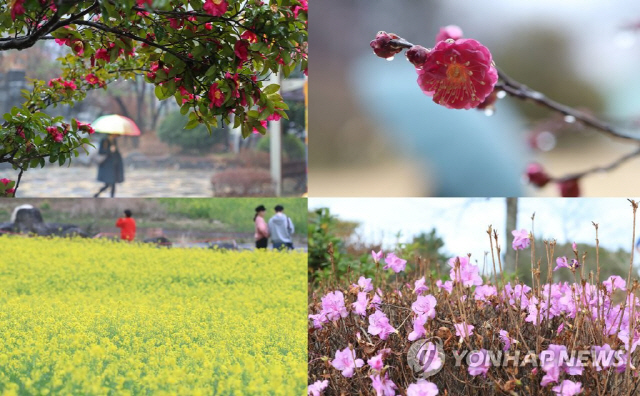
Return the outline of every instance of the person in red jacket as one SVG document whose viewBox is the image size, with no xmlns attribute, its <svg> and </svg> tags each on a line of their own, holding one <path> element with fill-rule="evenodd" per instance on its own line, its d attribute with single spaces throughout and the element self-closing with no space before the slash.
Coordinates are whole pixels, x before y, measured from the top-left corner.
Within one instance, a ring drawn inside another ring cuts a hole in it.
<svg viewBox="0 0 640 396">
<path fill-rule="evenodd" d="M 129 209 L 125 209 L 124 213 L 126 217 L 117 219 L 116 226 L 121 229 L 121 240 L 133 241 L 135 238 L 136 229 L 136 225 L 135 220 L 131 217 L 132 213 Z"/>
</svg>

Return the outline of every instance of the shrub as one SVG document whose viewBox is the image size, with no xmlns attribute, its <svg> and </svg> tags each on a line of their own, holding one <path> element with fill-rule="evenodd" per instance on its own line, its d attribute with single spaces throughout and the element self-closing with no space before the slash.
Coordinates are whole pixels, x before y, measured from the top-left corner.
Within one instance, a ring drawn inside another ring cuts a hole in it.
<svg viewBox="0 0 640 396">
<path fill-rule="evenodd" d="M 212 128 L 211 135 L 204 125 L 200 125 L 193 129 L 188 130 L 184 128 L 189 120 L 179 112 L 173 112 L 165 117 L 158 129 L 157 134 L 162 141 L 170 145 L 181 147 L 183 151 L 187 151 L 204 152 L 209 150 L 215 145 L 223 142 L 225 131 L 223 128 Z"/>
</svg>

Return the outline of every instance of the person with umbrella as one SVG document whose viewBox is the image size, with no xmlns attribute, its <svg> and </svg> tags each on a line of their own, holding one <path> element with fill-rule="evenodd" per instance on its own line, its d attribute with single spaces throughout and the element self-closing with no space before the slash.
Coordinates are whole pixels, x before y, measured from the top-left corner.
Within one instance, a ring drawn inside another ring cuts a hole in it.
<svg viewBox="0 0 640 396">
<path fill-rule="evenodd" d="M 122 157 L 118 149 L 116 138 L 116 135 L 108 135 L 100 141 L 99 154 L 104 156 L 104 160 L 99 163 L 97 180 L 106 184 L 93 196 L 98 197 L 104 191 L 109 188 L 111 188 L 110 196 L 114 198 L 115 194 L 116 183 L 122 183 L 124 180 L 124 170 Z"/>
<path fill-rule="evenodd" d="M 96 132 L 108 134 L 109 135 L 101 140 L 98 153 L 106 157 L 99 164 L 97 180 L 106 184 L 93 197 L 97 197 L 106 189 L 111 188 L 111 197 L 115 197 L 115 184 L 124 182 L 124 166 L 122 157 L 118 149 L 116 135 L 139 136 L 141 131 L 131 119 L 118 115 L 107 115 L 97 119 L 92 125 Z"/>
</svg>

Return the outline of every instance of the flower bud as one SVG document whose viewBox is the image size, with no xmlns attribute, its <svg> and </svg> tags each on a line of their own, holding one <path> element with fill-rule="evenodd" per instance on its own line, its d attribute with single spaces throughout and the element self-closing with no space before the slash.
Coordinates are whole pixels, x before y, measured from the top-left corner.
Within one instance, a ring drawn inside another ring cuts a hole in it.
<svg viewBox="0 0 640 396">
<path fill-rule="evenodd" d="M 416 45 L 407 50 L 406 55 L 407 59 L 417 68 L 421 68 L 426 61 L 431 50 L 418 45 Z"/>
<path fill-rule="evenodd" d="M 393 57 L 396 54 L 402 51 L 402 48 L 392 45 L 391 40 L 399 38 L 396 34 L 390 34 L 380 30 L 376 36 L 376 38 L 370 42 L 370 45 L 376 55 L 385 59 Z"/>
<path fill-rule="evenodd" d="M 543 187 L 552 179 L 548 175 L 544 170 L 540 164 L 536 163 L 532 163 L 528 165 L 526 173 L 528 179 L 530 183 L 538 187 Z"/>
</svg>

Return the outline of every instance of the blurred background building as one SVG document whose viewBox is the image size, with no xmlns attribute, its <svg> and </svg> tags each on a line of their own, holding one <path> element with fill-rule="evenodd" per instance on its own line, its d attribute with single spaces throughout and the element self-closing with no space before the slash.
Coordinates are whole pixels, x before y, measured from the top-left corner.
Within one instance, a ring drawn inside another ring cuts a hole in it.
<svg viewBox="0 0 640 396">
<path fill-rule="evenodd" d="M 640 32 L 640 4 L 627 0 L 551 1 L 520 2 L 497 0 L 490 4 L 460 0 L 419 2 L 410 0 L 348 1 L 324 0 L 314 5 L 310 30 L 312 77 L 310 83 L 311 123 L 309 192 L 311 196 L 493 196 L 559 195 L 554 185 L 537 190 L 523 184 L 522 176 L 529 161 L 539 161 L 555 177 L 605 164 L 634 149 L 627 143 L 614 142 L 596 132 L 565 121 L 543 108 L 508 97 L 499 101 L 494 114 L 490 116 L 478 110 L 450 110 L 437 105 L 419 90 L 414 69 L 401 53 L 389 63 L 373 54 L 369 44 L 379 30 L 395 33 L 415 44 L 432 47 L 439 28 L 451 24 L 460 25 L 466 37 L 476 39 L 489 48 L 498 67 L 515 79 L 562 103 L 588 111 L 629 134 L 639 130 L 640 121 Z M 613 172 L 591 176 L 580 182 L 584 196 L 627 195 L 637 192 L 633 179 L 640 169 L 640 160 L 634 159 Z"/>
</svg>

